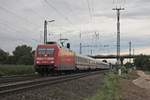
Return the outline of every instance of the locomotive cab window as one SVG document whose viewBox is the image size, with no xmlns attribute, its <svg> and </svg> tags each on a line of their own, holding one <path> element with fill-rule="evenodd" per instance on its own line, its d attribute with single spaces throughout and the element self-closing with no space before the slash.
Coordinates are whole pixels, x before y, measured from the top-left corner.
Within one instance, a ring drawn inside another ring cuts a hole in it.
<svg viewBox="0 0 150 100">
<path fill-rule="evenodd" d="M 47 48 L 47 54 L 49 55 L 53 55 L 54 53 L 54 48 Z"/>
<path fill-rule="evenodd" d="M 48 55 L 53 55 L 54 51 L 54 48 L 38 48 L 38 54 L 41 55 L 47 54 Z"/>
<path fill-rule="evenodd" d="M 46 50 L 46 48 L 38 48 L 38 54 L 43 55 L 45 54 Z"/>
</svg>

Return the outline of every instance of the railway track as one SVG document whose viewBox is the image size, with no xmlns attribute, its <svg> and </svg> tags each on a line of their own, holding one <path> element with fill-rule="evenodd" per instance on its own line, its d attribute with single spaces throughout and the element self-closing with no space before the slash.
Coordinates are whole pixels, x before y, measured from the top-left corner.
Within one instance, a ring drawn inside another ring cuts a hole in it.
<svg viewBox="0 0 150 100">
<path fill-rule="evenodd" d="M 28 80 L 33 79 L 41 77 L 36 74 L 28 74 L 26 75 L 18 75 L 8 76 L 4 76 L 0 77 L 0 85 L 6 83 L 18 82 L 19 81 Z"/>
<path fill-rule="evenodd" d="M 95 71 L 93 72 L 89 72 L 74 74 L 62 76 L 54 77 L 47 77 L 38 79 L 30 80 L 22 81 L 13 83 L 0 85 L 0 95 L 6 95 L 4 94 L 14 93 L 18 91 L 29 89 L 33 88 L 47 85 L 51 85 L 60 83 L 68 81 L 77 79 L 88 76 L 92 75 L 105 73 L 107 71 Z"/>
</svg>

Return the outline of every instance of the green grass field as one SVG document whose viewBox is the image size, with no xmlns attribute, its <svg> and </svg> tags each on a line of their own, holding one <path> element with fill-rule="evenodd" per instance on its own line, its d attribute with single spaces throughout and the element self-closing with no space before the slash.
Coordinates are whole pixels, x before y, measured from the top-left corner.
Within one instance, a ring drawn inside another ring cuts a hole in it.
<svg viewBox="0 0 150 100">
<path fill-rule="evenodd" d="M 120 90 L 119 87 L 119 76 L 113 73 L 108 73 L 110 74 L 106 75 L 105 79 L 104 84 L 97 92 L 94 96 L 88 99 L 85 100 L 120 100 L 121 98 L 119 91 Z"/>
<path fill-rule="evenodd" d="M 34 74 L 35 72 L 34 67 L 33 69 L 33 65 L 0 65 L 0 76 L 4 76 L 15 75 L 19 75 L 30 74 Z"/>
</svg>

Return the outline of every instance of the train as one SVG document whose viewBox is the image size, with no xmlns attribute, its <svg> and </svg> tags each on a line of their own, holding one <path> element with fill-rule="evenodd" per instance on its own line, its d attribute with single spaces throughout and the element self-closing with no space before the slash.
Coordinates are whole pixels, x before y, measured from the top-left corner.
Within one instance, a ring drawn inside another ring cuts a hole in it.
<svg viewBox="0 0 150 100">
<path fill-rule="evenodd" d="M 54 42 L 50 42 L 46 44 L 42 44 L 38 45 L 35 51 L 34 63 L 34 67 L 37 72 L 42 75 L 46 74 L 47 75 L 53 73 L 65 72 L 78 71 L 94 70 L 101 69 L 109 69 L 109 64 L 101 61 L 99 61 L 95 59 L 75 53 L 74 51 L 70 50 L 70 44 L 67 44 L 67 47 L 63 47 L 58 44 L 59 43 Z"/>
</svg>

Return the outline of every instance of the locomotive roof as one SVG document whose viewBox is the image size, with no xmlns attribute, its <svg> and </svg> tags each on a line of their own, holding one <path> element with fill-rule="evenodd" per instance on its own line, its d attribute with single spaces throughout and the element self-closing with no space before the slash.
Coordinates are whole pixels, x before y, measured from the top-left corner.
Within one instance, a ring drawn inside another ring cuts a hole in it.
<svg viewBox="0 0 150 100">
<path fill-rule="evenodd" d="M 80 57 L 92 60 L 98 63 L 107 64 L 109 64 L 104 62 L 103 62 L 99 60 L 92 58 L 88 56 L 86 56 L 79 54 L 75 54 L 79 57 Z"/>
<path fill-rule="evenodd" d="M 55 46 L 59 46 L 60 48 L 60 45 L 56 43 L 57 44 L 39 44 L 38 47 L 46 47 Z"/>
<path fill-rule="evenodd" d="M 77 53 L 75 54 L 79 57 L 86 58 L 92 60 L 96 60 L 92 58 L 84 55 L 78 54 Z"/>
</svg>

